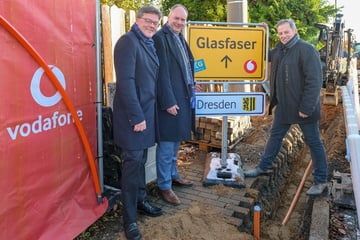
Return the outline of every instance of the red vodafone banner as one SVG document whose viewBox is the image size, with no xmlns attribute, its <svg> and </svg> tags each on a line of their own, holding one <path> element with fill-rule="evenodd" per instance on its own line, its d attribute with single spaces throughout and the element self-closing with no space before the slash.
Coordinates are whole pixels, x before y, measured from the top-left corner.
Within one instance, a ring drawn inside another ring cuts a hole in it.
<svg viewBox="0 0 360 240">
<path fill-rule="evenodd" d="M 107 208 L 106 200 L 98 204 L 96 186 L 89 162 L 89 156 L 96 155 L 97 138 L 96 115 L 96 87 L 95 16 L 96 2 L 67 0 L 55 1 L 42 1 L 0 0 L 0 111 L 0 188 L 2 196 L 0 198 L 0 239 L 32 240 L 45 239 L 73 239 L 101 216 Z M 24 39 L 23 43 L 15 38 L 16 34 L 5 27 L 8 23 Z M 34 56 L 38 54 L 46 64 L 43 68 Z M 84 147 L 84 136 L 79 135 L 79 129 L 83 129 L 86 141 L 89 148 Z M 53 84 L 47 71 L 51 72 L 58 86 Z M 32 48 L 24 48 L 24 42 L 29 44 Z"/>
</svg>

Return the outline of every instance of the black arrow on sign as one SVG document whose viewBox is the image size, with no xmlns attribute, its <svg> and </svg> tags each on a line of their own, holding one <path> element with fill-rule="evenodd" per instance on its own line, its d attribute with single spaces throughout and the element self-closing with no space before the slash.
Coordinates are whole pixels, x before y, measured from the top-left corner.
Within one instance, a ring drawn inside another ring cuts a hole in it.
<svg viewBox="0 0 360 240">
<path fill-rule="evenodd" d="M 224 56 L 221 60 L 221 62 L 225 61 L 225 68 L 227 68 L 228 62 L 228 61 L 232 62 L 231 58 L 226 55 L 227 56 Z"/>
</svg>

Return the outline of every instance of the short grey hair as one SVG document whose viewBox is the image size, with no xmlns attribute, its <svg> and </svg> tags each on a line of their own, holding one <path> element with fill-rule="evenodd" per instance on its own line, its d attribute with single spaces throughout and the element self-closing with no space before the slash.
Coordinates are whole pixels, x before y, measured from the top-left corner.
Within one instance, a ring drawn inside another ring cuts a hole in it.
<svg viewBox="0 0 360 240">
<path fill-rule="evenodd" d="M 136 15 L 136 18 L 142 18 L 144 14 L 154 14 L 158 15 L 159 19 L 161 19 L 162 15 L 160 11 L 156 8 L 152 6 L 148 5 L 146 6 L 144 6 L 139 9 Z"/>
<path fill-rule="evenodd" d="M 295 30 L 297 29 L 296 26 L 295 21 L 292 19 L 283 19 L 279 21 L 278 22 L 275 27 L 276 27 L 276 29 L 281 25 L 288 23 L 289 24 L 291 29 Z"/>
<path fill-rule="evenodd" d="M 184 5 L 180 4 L 176 4 L 170 8 L 170 13 L 177 8 L 180 7 L 184 9 L 186 13 L 187 16 L 188 14 L 188 10 Z"/>
</svg>

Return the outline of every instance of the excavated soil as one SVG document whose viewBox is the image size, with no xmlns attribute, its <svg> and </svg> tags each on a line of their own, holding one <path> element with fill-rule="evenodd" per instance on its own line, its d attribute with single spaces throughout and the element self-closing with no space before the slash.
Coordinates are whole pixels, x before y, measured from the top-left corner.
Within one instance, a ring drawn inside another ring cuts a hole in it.
<svg viewBox="0 0 360 240">
<path fill-rule="evenodd" d="M 167 215 L 154 218 L 148 218 L 139 222 L 139 227 L 145 240 L 194 239 L 240 239 L 244 240 L 254 239 L 250 234 L 242 233 L 235 227 L 224 222 L 223 218 L 215 211 L 204 204 L 198 203 L 171 215 Z M 300 162 L 294 166 L 293 174 L 288 177 L 286 189 L 282 197 L 279 209 L 273 218 L 262 222 L 261 239 L 277 239 L 281 240 L 288 239 L 308 239 L 308 235 L 311 218 L 311 202 L 307 196 L 302 193 L 287 225 L 281 225 L 307 165 L 306 161 Z M 349 164 L 345 158 L 346 151 L 345 142 L 346 134 L 342 104 L 336 106 L 330 105 L 323 105 L 323 115 L 320 126 L 328 157 L 329 175 L 328 181 L 332 181 L 334 171 L 345 173 L 350 173 Z M 269 133 L 272 119 L 269 115 L 260 117 L 252 117 L 252 131 L 244 137 L 237 148 L 240 153 L 242 159 L 246 164 L 255 165 L 258 161 Z M 106 214 L 75 239 L 77 240 L 100 239 L 106 240 L 125 239 L 122 232 L 120 207 Z M 330 201 L 330 218 L 329 239 L 356 239 L 356 228 L 347 225 L 346 219 L 348 215 L 347 211 L 350 211 L 353 217 L 355 210 L 341 208 Z M 235 190 L 220 185 L 213 188 L 220 194 Z M 304 189 L 311 186 L 311 177 L 305 183 Z M 304 159 L 310 158 L 306 152 Z"/>
</svg>

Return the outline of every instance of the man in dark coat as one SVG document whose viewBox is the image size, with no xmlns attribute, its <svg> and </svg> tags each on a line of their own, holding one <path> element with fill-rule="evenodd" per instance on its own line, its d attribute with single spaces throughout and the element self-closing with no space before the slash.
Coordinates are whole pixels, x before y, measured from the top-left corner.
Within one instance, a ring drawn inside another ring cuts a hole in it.
<svg viewBox="0 0 360 240">
<path fill-rule="evenodd" d="M 155 139 L 156 83 L 159 67 L 159 63 L 152 38 L 157 29 L 161 15 L 159 10 L 151 6 L 147 6 L 140 9 L 136 17 L 136 23 L 132 26 L 131 31 L 121 37 L 116 44 L 114 50 L 114 63 L 116 74 L 116 90 L 113 105 L 113 118 L 114 140 L 116 145 L 120 147 L 121 151 L 121 158 L 123 162 L 121 181 L 121 198 L 123 206 L 123 221 L 125 232 L 127 239 L 141 239 L 141 235 L 137 226 L 137 211 L 152 216 L 158 216 L 162 214 L 162 210 L 150 204 L 146 198 L 145 165 L 147 158 L 147 149 L 155 144 Z"/>
<path fill-rule="evenodd" d="M 160 67 L 157 87 L 158 103 L 159 139 L 156 152 L 157 181 L 160 191 L 160 195 L 165 201 L 175 205 L 180 204 L 180 200 L 172 189 L 172 184 L 176 184 L 182 186 L 192 186 L 191 182 L 183 180 L 179 175 L 177 168 L 177 154 L 181 141 L 187 140 L 191 139 L 191 131 L 194 125 L 194 113 L 195 95 L 194 91 L 195 87 L 193 75 L 194 67 L 194 61 L 193 56 L 188 45 L 185 41 L 181 33 L 185 26 L 188 13 L 184 6 L 178 4 L 171 8 L 168 18 L 168 22 L 155 34 L 154 39 L 160 63 Z"/>
<path fill-rule="evenodd" d="M 319 53 L 313 46 L 299 38 L 295 24 L 292 19 L 285 19 L 279 21 L 276 27 L 280 41 L 270 55 L 271 64 L 270 89 L 270 113 L 276 105 L 275 112 L 270 138 L 269 138 L 260 162 L 256 168 L 251 170 L 245 171 L 245 176 L 255 177 L 261 174 L 268 174 L 272 172 L 272 163 L 281 148 L 282 140 L 292 124 L 299 124 L 305 138 L 305 143 L 309 146 L 312 159 L 313 169 L 314 184 L 307 192 L 308 195 L 318 195 L 322 193 L 327 185 L 327 162 L 326 155 L 323 143 L 320 137 L 319 126 L 319 122 L 321 111 L 320 93 L 322 85 L 322 72 Z"/>
</svg>

